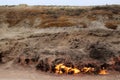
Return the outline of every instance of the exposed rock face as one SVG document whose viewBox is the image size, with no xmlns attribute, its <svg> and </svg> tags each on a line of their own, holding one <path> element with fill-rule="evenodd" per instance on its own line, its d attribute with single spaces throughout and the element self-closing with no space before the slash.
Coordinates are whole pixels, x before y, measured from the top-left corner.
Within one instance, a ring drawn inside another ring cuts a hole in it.
<svg viewBox="0 0 120 80">
<path fill-rule="evenodd" d="M 88 10 L 88 11 L 84 10 L 82 11 L 78 9 L 77 11 L 75 8 L 75 12 L 79 11 L 82 13 L 74 13 L 68 14 L 68 12 L 67 11 L 63 12 L 60 8 L 60 13 L 54 11 L 54 8 L 51 12 L 51 9 L 43 11 L 38 9 L 35 9 L 35 7 L 30 8 L 26 6 L 22 11 L 22 7 L 19 7 L 17 11 L 15 7 L 11 8 L 7 8 L 4 10 L 3 6 L 2 8 L 1 6 L 0 15 L 0 62 L 1 64 L 5 64 L 11 61 L 15 64 L 23 66 L 27 66 L 40 70 L 47 72 L 47 71 L 54 72 L 55 66 L 60 63 L 64 63 L 66 66 L 70 67 L 74 67 L 74 66 L 78 68 L 85 67 L 85 66 L 90 67 L 90 66 L 99 68 L 102 67 L 119 71 L 120 67 L 120 58 L 119 60 L 120 52 L 120 31 L 116 29 L 117 30 L 108 29 L 104 27 L 105 20 L 110 21 L 105 18 L 103 20 L 102 15 L 107 16 L 107 18 L 110 18 L 113 13 L 109 10 L 110 13 L 106 12 L 104 9 L 97 12 L 93 10 L 92 12 Z M 42 27 L 48 24 L 48 23 L 55 26 L 56 27 L 51 27 L 39 29 Z M 70 27 L 69 25 L 69 27 L 65 25 L 68 21 L 72 22 L 72 26 Z M 87 18 L 87 12 L 91 13 L 89 15 L 90 19 Z M 62 24 L 64 26 L 61 26 L 57 27 L 55 23 L 57 23 L 57 25 L 61 25 Z M 61 17 L 63 13 L 68 16 Z M 78 25 L 84 25 L 88 27 L 81 27 Z M 92 16 L 94 14 L 95 16 L 100 15 L 101 15 L 100 17 L 96 17 Z M 92 21 L 91 22 L 91 18 L 96 18 Z M 2 13 L 6 10 L 5 14 Z M 67 9 L 69 12 L 71 11 Z M 83 16 L 86 15 L 86 17 Z M 64 25 L 62 23 L 64 22 Z"/>
<path fill-rule="evenodd" d="M 108 47 L 110 46 L 108 42 L 108 44 L 101 44 L 98 42 L 99 43 L 92 44 L 90 47 L 90 56 L 91 58 L 103 61 L 105 61 L 111 58 L 112 57 L 114 57 L 116 53 L 114 53 L 116 52 L 112 50 Z"/>
<path fill-rule="evenodd" d="M 119 71 L 119 62 L 120 60 L 118 58 L 120 56 L 119 51 L 120 51 L 119 47 L 120 45 L 115 43 L 117 39 L 117 43 L 119 39 L 119 31 L 111 31 L 107 30 L 105 31 L 101 29 L 99 30 L 82 30 L 75 32 L 69 32 L 49 33 L 37 33 L 28 34 L 28 36 L 21 36 L 20 38 L 16 39 L 14 39 L 15 37 L 12 39 L 1 39 L 0 42 L 1 46 L 0 47 L 1 54 L 0 52 L 0 62 L 5 64 L 6 63 L 13 60 L 14 64 L 19 64 L 23 66 L 27 66 L 35 68 L 38 70 L 54 72 L 55 65 L 60 64 L 58 63 L 63 63 L 68 66 L 74 67 L 75 65 L 78 69 L 79 68 L 86 66 L 95 66 L 93 67 L 110 66 L 106 68 L 111 68 L 112 65 L 112 69 Z M 108 40 L 104 35 L 101 36 L 101 34 L 110 34 L 107 36 Z M 118 59 L 113 61 L 110 59 L 113 59 L 116 58 Z"/>
</svg>

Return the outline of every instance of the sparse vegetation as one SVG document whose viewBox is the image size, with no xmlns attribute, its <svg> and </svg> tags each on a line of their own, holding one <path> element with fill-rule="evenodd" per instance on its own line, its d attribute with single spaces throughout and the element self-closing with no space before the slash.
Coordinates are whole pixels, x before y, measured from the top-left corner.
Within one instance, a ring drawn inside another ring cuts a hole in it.
<svg viewBox="0 0 120 80">
<path fill-rule="evenodd" d="M 107 28 L 112 29 L 117 29 L 118 26 L 117 25 L 115 22 L 106 22 L 105 25 Z"/>
<path fill-rule="evenodd" d="M 119 14 L 120 10 L 120 6 L 118 5 L 107 5 L 105 6 L 96 6 L 91 9 L 92 10 L 99 10 L 110 11 L 115 14 Z"/>
<path fill-rule="evenodd" d="M 6 16 L 5 22 L 9 24 L 9 27 L 12 27 L 18 24 L 25 19 L 28 19 L 30 22 L 30 27 L 34 25 L 35 23 L 33 22 L 37 19 L 35 18 L 39 18 L 41 19 L 41 23 L 38 25 L 33 27 L 53 27 L 51 26 L 58 27 L 63 27 L 67 26 L 66 27 L 70 26 L 83 25 L 84 29 L 88 23 L 86 23 L 86 19 L 87 21 L 89 18 L 89 22 L 98 20 L 98 16 L 102 16 L 107 17 L 110 19 L 112 19 L 112 16 L 116 14 L 120 14 L 120 10 L 119 6 L 102 6 L 104 7 L 98 6 L 92 7 L 88 9 L 89 8 L 84 9 L 77 7 L 61 7 L 53 6 L 55 7 L 47 6 L 34 6 L 30 8 L 27 8 L 30 6 L 24 7 L 9 7 L 9 6 L 5 8 L 5 5 L 4 7 L 0 7 L 1 10 L 0 13 L 1 16 Z M 107 22 L 106 25 L 107 26 L 108 26 Z M 80 23 L 83 22 L 85 23 Z"/>
<path fill-rule="evenodd" d="M 56 21 L 54 22 L 50 22 L 43 25 L 42 27 L 46 28 L 47 27 L 66 27 L 75 26 L 75 24 L 68 21 L 63 21 L 65 22 L 60 21 Z"/>
<path fill-rule="evenodd" d="M 0 63 L 1 67 L 2 77 L 7 76 L 12 78 L 19 77 L 21 76 L 20 75 L 15 73 L 21 73 L 23 77 L 24 73 L 25 72 L 20 72 L 20 70 L 24 70 L 28 72 L 27 77 L 28 80 L 29 74 L 35 76 L 33 75 L 33 71 L 38 77 L 36 75 L 36 78 L 40 78 L 39 77 L 41 73 L 37 72 L 38 70 L 48 72 L 48 78 L 50 77 L 49 73 L 53 73 L 64 74 L 66 75 L 69 74 L 74 76 L 76 72 L 75 70 L 79 71 L 81 75 L 92 75 L 92 78 L 88 80 L 95 80 L 94 76 L 100 74 L 100 78 L 102 74 L 108 74 L 107 71 L 110 72 L 109 74 L 117 72 L 119 76 L 120 68 L 120 30 L 119 25 L 120 23 L 118 14 L 114 13 L 110 10 L 109 11 L 102 9 L 98 10 L 84 9 L 76 7 L 71 7 L 67 8 L 61 7 L 63 8 L 57 7 L 41 7 L 37 6 L 35 7 L 31 7 L 24 5 L 21 8 L 20 6 L 14 7 L 6 7 L 0 8 L 0 44 Z M 14 73 L 13 77 L 10 77 L 12 76 L 6 74 L 8 70 L 9 71 Z M 84 76 L 83 79 L 80 76 L 81 80 L 85 80 L 89 77 L 86 78 Z M 16 67 L 17 72 L 13 72 Z M 62 66 L 56 66 L 60 64 L 62 64 Z M 113 80 L 116 79 L 116 74 L 114 78 Z M 105 80 L 108 80 L 110 79 L 107 79 L 105 76 Z M 46 76 L 46 74 L 43 79 L 44 80 Z M 51 80 L 52 80 L 54 76 L 52 76 Z M 2 73 L 5 72 L 4 76 Z M 108 29 L 104 28 L 106 26 Z M 49 28 L 49 27 L 53 27 L 54 28 Z M 108 38 L 110 39 L 106 39 L 106 37 Z M 109 75 L 105 75 L 107 76 L 109 77 Z M 60 79 L 58 76 L 58 80 Z M 35 79 L 35 77 L 30 78 L 34 78 Z M 55 80 L 57 80 L 56 77 Z M 61 69 L 56 69 L 59 68 Z M 19 76 L 14 76 L 17 75 Z"/>
<path fill-rule="evenodd" d="M 84 22 L 80 22 L 79 25 L 82 25 L 83 28 L 87 28 L 87 24 Z"/>
</svg>

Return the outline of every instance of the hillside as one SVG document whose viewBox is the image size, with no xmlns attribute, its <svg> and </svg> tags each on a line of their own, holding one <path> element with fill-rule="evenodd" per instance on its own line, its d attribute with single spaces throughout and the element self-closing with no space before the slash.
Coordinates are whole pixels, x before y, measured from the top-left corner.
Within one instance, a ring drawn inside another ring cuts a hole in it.
<svg viewBox="0 0 120 80">
<path fill-rule="evenodd" d="M 11 6 L 5 7 L 1 6 L 0 9 L 0 20 L 1 26 L 5 24 L 6 26 L 11 27 L 31 27 L 38 28 L 55 27 L 65 27 L 76 26 L 85 28 L 87 27 L 96 26 L 94 27 L 103 26 L 109 26 L 109 24 L 111 24 L 117 26 L 120 24 L 120 6 L 118 5 L 114 5 L 112 6 L 104 6 L 86 7 L 81 8 L 76 6 L 77 7 L 69 7 L 49 6 L 22 6 Z M 97 25 L 98 24 L 100 25 Z"/>
<path fill-rule="evenodd" d="M 11 79 L 28 79 L 32 80 L 36 79 L 43 80 L 60 80 L 58 79 L 67 80 L 73 79 L 80 80 L 89 80 L 87 79 L 94 80 L 120 80 L 120 74 L 119 76 L 120 70 L 120 6 L 118 5 L 96 6 L 92 7 L 66 6 L 34 6 L 20 5 L 18 6 L 1 6 L 0 9 L 0 72 L 0 78 Z M 65 76 L 69 74 L 71 76 Z"/>
</svg>

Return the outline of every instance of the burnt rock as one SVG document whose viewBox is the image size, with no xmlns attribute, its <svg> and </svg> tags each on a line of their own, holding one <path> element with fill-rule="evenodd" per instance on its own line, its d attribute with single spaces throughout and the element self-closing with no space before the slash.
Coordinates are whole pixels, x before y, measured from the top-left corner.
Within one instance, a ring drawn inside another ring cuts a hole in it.
<svg viewBox="0 0 120 80">
<path fill-rule="evenodd" d="M 1 53 L 0 55 L 0 63 L 2 63 L 2 57 L 3 57 Z"/>
<path fill-rule="evenodd" d="M 63 58 L 59 58 L 55 59 L 52 63 L 54 65 L 58 64 L 66 62 L 65 61 L 65 59 Z"/>
<path fill-rule="evenodd" d="M 65 66 L 69 67 L 74 68 L 74 64 L 73 66 L 72 62 L 65 62 Z"/>
<path fill-rule="evenodd" d="M 109 68 L 110 65 L 106 63 L 102 64 L 100 67 L 102 68 L 100 69 L 105 69 Z"/>
<path fill-rule="evenodd" d="M 36 56 L 30 59 L 32 60 L 30 61 L 34 62 L 38 62 L 38 61 L 40 57 L 38 56 Z"/>
<path fill-rule="evenodd" d="M 19 57 L 17 60 L 17 63 L 20 63 L 21 61 L 21 59 Z"/>
<path fill-rule="evenodd" d="M 55 65 L 51 65 L 51 71 L 49 72 L 53 73 L 51 72 L 55 73 L 56 69 L 55 70 Z"/>
<path fill-rule="evenodd" d="M 37 70 L 45 71 L 46 72 L 50 70 L 50 68 L 49 64 L 45 61 L 44 60 L 40 60 L 36 67 Z"/>
<path fill-rule="evenodd" d="M 120 72 L 120 61 L 119 61 L 115 63 L 115 70 Z"/>
<path fill-rule="evenodd" d="M 90 45 L 89 50 L 89 56 L 94 59 L 101 61 L 104 61 L 102 62 L 106 61 L 115 55 L 115 51 L 114 53 L 108 45 L 107 47 L 107 44 L 98 43 L 98 42 L 94 44 L 92 44 Z"/>
<path fill-rule="evenodd" d="M 81 41 L 79 41 L 81 40 L 76 38 L 74 39 L 69 40 L 70 47 L 71 49 L 80 48 Z"/>
<path fill-rule="evenodd" d="M 25 61 L 26 64 L 29 64 L 30 60 L 31 59 L 26 58 Z"/>
</svg>

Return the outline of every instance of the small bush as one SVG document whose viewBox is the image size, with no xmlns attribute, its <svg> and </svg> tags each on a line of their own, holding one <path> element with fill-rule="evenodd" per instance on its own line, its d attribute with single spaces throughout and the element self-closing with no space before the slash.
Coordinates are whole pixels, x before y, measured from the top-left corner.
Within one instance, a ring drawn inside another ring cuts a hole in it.
<svg viewBox="0 0 120 80">
<path fill-rule="evenodd" d="M 74 16 L 78 16 L 87 11 L 84 9 L 66 9 L 65 11 L 65 15 Z"/>
<path fill-rule="evenodd" d="M 93 10 L 111 10 L 111 7 L 109 6 L 96 6 L 91 9 Z"/>
<path fill-rule="evenodd" d="M 91 9 L 92 10 L 99 10 L 108 11 L 109 12 L 110 11 L 114 14 L 119 14 L 120 10 L 120 6 L 118 5 L 107 5 L 105 6 L 96 6 Z"/>
<path fill-rule="evenodd" d="M 118 26 L 117 25 L 115 22 L 106 22 L 105 25 L 107 28 L 112 29 L 117 29 Z"/>
<path fill-rule="evenodd" d="M 46 28 L 47 27 L 66 27 L 75 26 L 75 24 L 68 21 L 60 22 L 61 21 L 56 21 L 54 22 L 50 22 L 43 25 L 42 27 Z"/>
<path fill-rule="evenodd" d="M 87 18 L 92 21 L 98 20 L 97 19 L 97 17 L 92 15 L 88 15 Z"/>
<path fill-rule="evenodd" d="M 78 23 L 81 25 L 82 25 L 83 28 L 87 28 L 87 24 L 83 22 Z"/>
<path fill-rule="evenodd" d="M 7 20 L 8 24 L 9 22 L 9 27 L 13 26 L 18 23 L 21 19 L 19 14 L 17 12 L 13 11 L 9 12 L 8 12 L 6 16 Z"/>
<path fill-rule="evenodd" d="M 70 22 L 67 16 L 60 16 L 60 17 L 56 19 L 54 18 L 48 18 L 50 17 L 43 19 L 42 20 L 41 25 L 37 27 L 41 27 L 40 26 L 45 28 L 46 27 L 64 27 L 75 26 L 75 23 L 71 21 Z"/>
</svg>

